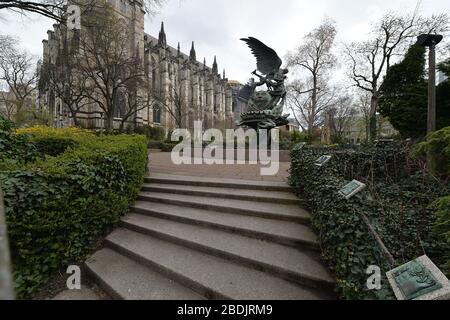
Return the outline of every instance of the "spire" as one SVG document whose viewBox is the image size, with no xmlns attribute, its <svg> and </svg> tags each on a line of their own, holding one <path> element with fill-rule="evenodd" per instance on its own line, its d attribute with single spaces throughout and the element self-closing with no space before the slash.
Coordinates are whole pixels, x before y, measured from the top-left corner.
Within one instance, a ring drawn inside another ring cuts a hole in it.
<svg viewBox="0 0 450 320">
<path fill-rule="evenodd" d="M 205 70 L 206 68 L 206 59 L 204 56 L 203 67 Z"/>
<path fill-rule="evenodd" d="M 226 79 L 226 73 L 224 68 L 223 71 L 223 79 Z"/>
<path fill-rule="evenodd" d="M 180 56 L 180 42 L 178 42 L 177 49 L 177 56 Z"/>
<path fill-rule="evenodd" d="M 192 45 L 190 52 L 190 60 L 194 62 L 196 61 L 196 54 L 194 45 L 194 41 L 193 40 Z"/>
<path fill-rule="evenodd" d="M 213 64 L 212 69 L 212 73 L 216 75 L 218 72 L 218 68 L 216 56 L 215 55 Z"/>
<path fill-rule="evenodd" d="M 164 28 L 164 22 L 161 22 L 161 29 L 159 35 L 159 39 L 158 43 L 161 45 L 165 46 L 167 42 L 166 40 L 166 36 Z"/>
</svg>

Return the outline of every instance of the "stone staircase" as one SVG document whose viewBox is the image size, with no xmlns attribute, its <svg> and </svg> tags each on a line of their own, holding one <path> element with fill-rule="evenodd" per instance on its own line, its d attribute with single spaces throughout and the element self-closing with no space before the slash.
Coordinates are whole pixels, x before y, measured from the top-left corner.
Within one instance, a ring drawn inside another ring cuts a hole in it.
<svg viewBox="0 0 450 320">
<path fill-rule="evenodd" d="M 112 297 L 118 299 L 247 299 L 263 300 L 268 299 L 333 299 L 334 281 L 321 261 L 317 238 L 308 225 L 310 218 L 308 212 L 300 207 L 302 202 L 290 192 L 289 186 L 284 183 L 217 179 L 154 174 L 147 178 L 137 201 L 131 209 L 129 214 L 122 219 L 120 227 L 106 238 L 104 248 L 95 253 L 85 264 L 86 269 L 97 284 Z"/>
</svg>

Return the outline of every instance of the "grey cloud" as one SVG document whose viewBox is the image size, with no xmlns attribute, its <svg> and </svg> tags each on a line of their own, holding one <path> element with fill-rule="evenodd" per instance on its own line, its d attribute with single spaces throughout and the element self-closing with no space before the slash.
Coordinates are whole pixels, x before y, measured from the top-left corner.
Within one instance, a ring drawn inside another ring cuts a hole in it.
<svg viewBox="0 0 450 320">
<path fill-rule="evenodd" d="M 189 52 L 191 41 L 195 41 L 198 60 L 207 59 L 207 63 L 211 65 L 215 54 L 217 56 L 220 70 L 226 68 L 228 78 L 244 81 L 250 76 L 250 72 L 255 69 L 255 61 L 245 44 L 238 40 L 242 37 L 255 36 L 276 50 L 282 58 L 290 50 L 301 43 L 303 35 L 319 24 L 326 15 L 336 20 L 339 32 L 338 41 L 357 40 L 365 36 L 370 26 L 370 22 L 377 18 L 382 14 L 391 10 L 395 10 L 404 12 L 414 10 L 417 0 L 373 0 L 369 1 L 345 0 L 194 0 L 167 0 L 167 4 L 162 8 L 161 12 L 150 20 L 146 19 L 146 32 L 157 37 L 159 30 L 160 22 L 164 20 L 168 43 L 176 47 L 179 40 L 183 52 Z M 53 21 L 35 16 L 31 19 L 22 19 L 10 13 L 0 12 L 0 16 L 8 18 L 7 22 L 0 19 L 0 32 L 17 35 L 22 41 L 23 46 L 35 54 L 41 54 L 41 42 L 46 36 L 46 30 L 52 27 Z M 450 12 L 450 2 L 446 0 L 423 0 L 421 8 L 424 14 L 429 15 L 434 12 Z"/>
</svg>

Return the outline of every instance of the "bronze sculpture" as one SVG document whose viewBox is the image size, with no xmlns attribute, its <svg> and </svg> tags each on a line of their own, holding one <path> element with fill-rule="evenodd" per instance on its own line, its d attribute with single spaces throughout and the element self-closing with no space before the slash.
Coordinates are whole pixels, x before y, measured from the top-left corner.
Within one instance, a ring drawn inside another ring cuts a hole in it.
<svg viewBox="0 0 450 320">
<path fill-rule="evenodd" d="M 288 124 L 288 115 L 282 115 L 286 97 L 285 81 L 287 77 L 288 70 L 281 68 L 282 61 L 274 50 L 267 46 L 256 38 L 250 37 L 241 39 L 241 40 L 247 43 L 257 60 L 257 69 L 251 73 L 259 78 L 258 82 L 253 81 L 246 85 L 240 92 L 239 99 L 247 103 L 247 111 L 241 114 L 237 123 L 238 125 L 252 128 L 256 130 L 263 129 L 271 130 L 276 127 Z M 263 85 L 267 86 L 267 91 L 256 91 L 256 88 Z"/>
</svg>

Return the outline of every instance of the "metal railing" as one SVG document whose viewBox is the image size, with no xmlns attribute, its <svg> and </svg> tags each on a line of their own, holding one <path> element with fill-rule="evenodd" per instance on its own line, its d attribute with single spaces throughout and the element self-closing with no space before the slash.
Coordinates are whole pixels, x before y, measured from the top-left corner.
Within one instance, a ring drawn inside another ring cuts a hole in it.
<svg viewBox="0 0 450 320">
<path fill-rule="evenodd" d="M 12 300 L 15 298 L 14 291 L 14 287 L 12 274 L 11 270 L 11 261 L 9 249 L 9 245 L 7 235 L 6 220 L 4 203 L 3 198 L 3 193 L 0 187 L 0 300 Z"/>
<path fill-rule="evenodd" d="M 389 251 L 379 235 L 376 231 L 375 229 L 366 215 L 362 212 L 358 212 L 361 218 L 365 224 L 369 231 L 369 232 L 375 241 L 383 256 L 388 262 L 389 263 L 391 267 L 393 267 L 397 266 L 397 263 L 390 251 Z"/>
</svg>

